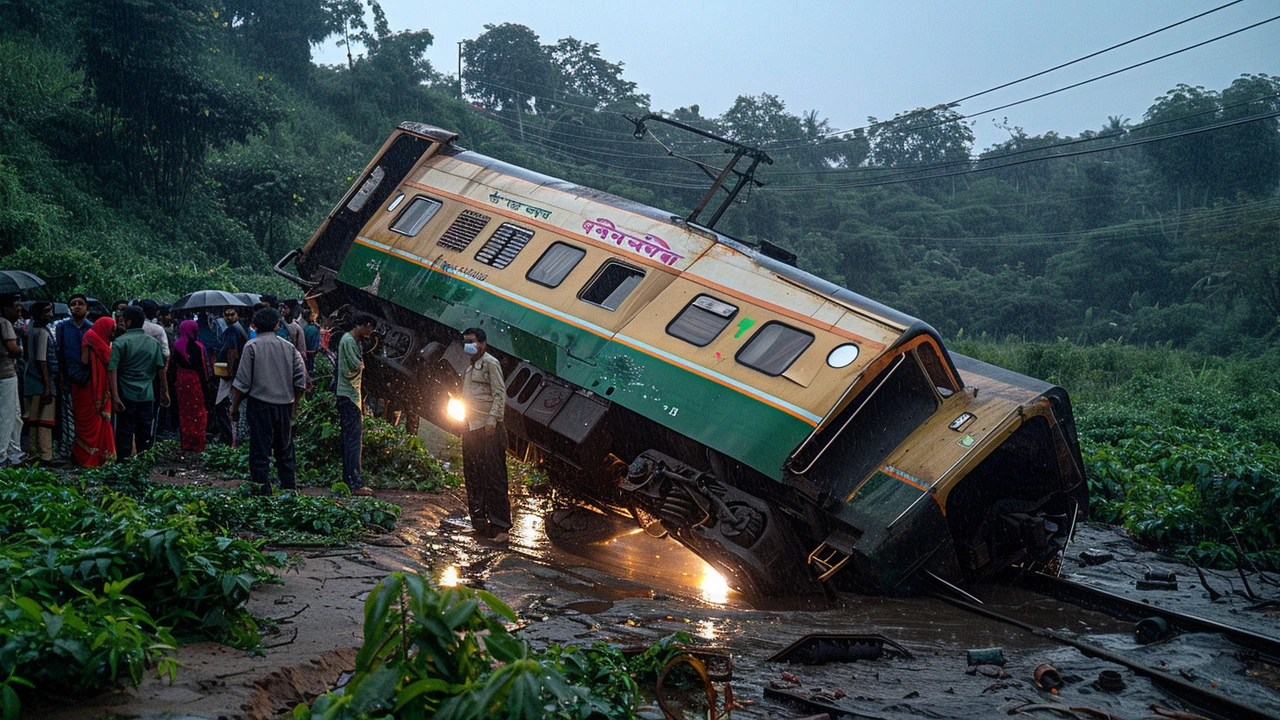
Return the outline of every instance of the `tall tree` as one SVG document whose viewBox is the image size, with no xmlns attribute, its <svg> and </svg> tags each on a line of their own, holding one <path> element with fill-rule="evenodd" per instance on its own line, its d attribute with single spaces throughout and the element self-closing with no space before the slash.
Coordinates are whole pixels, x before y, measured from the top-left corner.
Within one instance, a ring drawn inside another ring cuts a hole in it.
<svg viewBox="0 0 1280 720">
<path fill-rule="evenodd" d="M 1273 117 L 1239 125 L 1145 144 L 1141 147 L 1157 171 L 1175 206 L 1207 206 L 1217 199 L 1234 199 L 1237 194 L 1261 197 L 1275 190 L 1280 181 L 1280 123 Z M 1144 114 L 1144 123 L 1134 130 L 1135 134 L 1148 137 L 1204 127 L 1220 122 L 1251 117 L 1275 111 L 1279 107 L 1280 79 L 1265 75 L 1245 75 L 1221 93 L 1180 84 L 1157 100 Z"/>
<path fill-rule="evenodd" d="M 974 136 L 970 124 L 963 121 L 956 111 L 945 108 L 921 109 L 895 115 L 893 120 L 882 122 L 869 116 L 870 163 L 877 166 L 894 168 L 965 161 L 969 158 L 974 140 Z"/>
<path fill-rule="evenodd" d="M 505 23 L 499 25 L 485 25 L 485 32 L 475 39 L 465 43 L 463 53 L 465 64 L 464 78 L 467 94 L 502 110 L 514 113 L 523 124 L 523 113 L 533 111 L 535 98 L 541 97 L 554 98 L 560 87 L 560 74 L 550 52 L 539 41 L 537 34 L 524 25 Z"/>
<path fill-rule="evenodd" d="M 637 84 L 622 78 L 623 63 L 613 63 L 606 60 L 600 55 L 598 44 L 585 42 L 569 36 L 546 49 L 559 71 L 561 88 L 564 93 L 588 101 L 596 110 L 624 100 L 641 107 L 648 107 L 649 95 L 636 95 Z"/>
<path fill-rule="evenodd" d="M 244 140 L 275 119 L 276 111 L 259 77 L 259 83 L 237 82 L 237 69 L 216 59 L 223 28 L 217 13 L 199 0 L 98 0 L 79 6 L 81 65 L 100 111 L 102 145 L 109 155 L 106 164 L 118 164 L 137 182 L 150 189 L 161 206 L 173 207 L 182 200 L 198 175 L 209 150 Z"/>
<path fill-rule="evenodd" d="M 237 39 L 240 50 L 248 57 L 263 63 L 265 67 L 293 80 L 305 79 L 311 70 L 311 48 L 342 29 L 335 25 L 333 16 L 326 4 L 326 0 L 223 0 L 222 20 L 228 24 Z"/>
</svg>

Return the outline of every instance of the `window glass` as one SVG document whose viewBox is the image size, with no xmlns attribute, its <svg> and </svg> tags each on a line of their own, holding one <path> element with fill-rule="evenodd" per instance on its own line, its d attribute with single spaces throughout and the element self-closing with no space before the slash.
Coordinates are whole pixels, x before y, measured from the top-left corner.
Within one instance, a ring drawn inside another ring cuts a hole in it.
<svg viewBox="0 0 1280 720">
<path fill-rule="evenodd" d="M 617 309 L 644 277 L 644 271 L 614 261 L 608 261 L 581 292 L 579 298 L 586 302 L 600 306 L 612 311 Z"/>
<path fill-rule="evenodd" d="M 475 260 L 499 269 L 506 268 L 534 235 L 534 231 L 509 223 L 503 223 L 494 232 L 475 255 Z"/>
<path fill-rule="evenodd" d="M 436 214 L 442 206 L 442 202 L 429 198 L 420 196 L 413 199 L 389 228 L 394 232 L 409 236 L 414 236 L 418 234 L 426 223 Z"/>
<path fill-rule="evenodd" d="M 773 376 L 781 375 L 803 352 L 814 341 L 814 335 L 777 322 L 769 322 L 754 335 L 736 356 L 737 361 L 752 368 Z"/>
<path fill-rule="evenodd" d="M 530 281 L 553 288 L 558 286 L 576 266 L 585 255 L 585 250 L 560 242 L 556 242 L 549 247 L 534 265 L 526 276 Z"/>
<path fill-rule="evenodd" d="M 378 166 L 371 173 L 356 193 L 347 204 L 347 209 L 353 212 L 359 211 L 367 201 L 370 196 L 382 181 L 386 174 L 382 167 Z"/>
<path fill-rule="evenodd" d="M 729 324 L 738 311 L 736 306 L 718 300 L 708 295 L 699 295 L 667 326 L 667 333 L 700 347 L 708 345 Z"/>
<path fill-rule="evenodd" d="M 827 359 L 827 364 L 833 368 L 844 368 L 851 364 L 858 356 L 859 352 L 859 348 L 856 344 L 850 343 L 846 343 L 837 347 L 830 352 Z"/>
</svg>

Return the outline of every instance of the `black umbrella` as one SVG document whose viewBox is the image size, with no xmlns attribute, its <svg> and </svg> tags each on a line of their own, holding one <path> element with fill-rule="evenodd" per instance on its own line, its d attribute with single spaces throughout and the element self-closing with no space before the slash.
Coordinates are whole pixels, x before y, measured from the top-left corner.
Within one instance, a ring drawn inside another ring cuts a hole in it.
<svg viewBox="0 0 1280 720">
<path fill-rule="evenodd" d="M 0 293 L 8 294 L 21 292 L 26 290 L 45 285 L 45 280 L 30 272 L 18 270 L 0 270 Z"/>
<path fill-rule="evenodd" d="M 251 307 L 261 302 L 262 296 L 258 294 L 243 292 L 239 293 L 235 293 L 235 297 L 240 298 L 246 307 Z"/>
<path fill-rule="evenodd" d="M 173 311 L 187 311 L 223 307 L 249 307 L 248 303 L 231 293 L 218 290 L 203 290 L 186 295 L 171 307 Z"/>
</svg>

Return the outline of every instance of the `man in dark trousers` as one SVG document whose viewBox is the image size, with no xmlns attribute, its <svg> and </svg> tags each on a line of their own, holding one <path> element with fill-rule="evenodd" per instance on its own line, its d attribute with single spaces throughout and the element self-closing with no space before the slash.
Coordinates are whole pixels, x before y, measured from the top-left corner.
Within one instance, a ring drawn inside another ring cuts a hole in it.
<svg viewBox="0 0 1280 720">
<path fill-rule="evenodd" d="M 500 362 L 492 355 L 487 353 L 487 336 L 483 329 L 469 328 L 464 331 L 464 351 L 470 360 L 463 376 L 463 393 L 467 411 L 462 438 L 463 469 L 470 516 L 476 534 L 488 537 L 497 543 L 507 543 L 512 525 L 508 492 L 508 476 L 505 462 L 506 434 L 503 424 L 505 405 L 505 382 Z"/>
<path fill-rule="evenodd" d="M 241 402 L 248 396 L 247 418 L 250 438 L 250 480 L 259 485 L 254 492 L 266 495 L 272 494 L 268 470 L 273 453 L 281 490 L 294 490 L 296 486 L 296 462 L 292 428 L 296 404 L 307 387 L 302 357 L 292 343 L 275 334 L 281 320 L 279 313 L 270 307 L 256 311 L 252 319 L 257 335 L 245 344 L 234 381 L 230 415 L 232 422 L 238 422 Z"/>
<path fill-rule="evenodd" d="M 360 342 L 372 335 L 376 326 L 376 319 L 367 313 L 360 312 L 354 316 L 352 329 L 343 335 L 339 343 L 336 384 L 336 401 L 342 440 L 343 466 L 343 480 L 354 495 L 372 496 L 374 492 L 364 485 L 362 470 L 362 428 L 363 424 L 362 395 L 362 376 L 364 365 Z"/>
<path fill-rule="evenodd" d="M 132 456 L 135 447 L 139 454 L 150 449 L 153 441 L 152 426 L 157 395 L 163 408 L 169 405 L 168 391 L 163 372 L 166 361 L 159 344 L 144 332 L 145 313 L 140 306 L 127 306 L 120 312 L 125 324 L 125 331 L 113 342 L 108 368 L 108 380 L 116 412 L 115 442 L 117 458 L 121 460 Z"/>
</svg>

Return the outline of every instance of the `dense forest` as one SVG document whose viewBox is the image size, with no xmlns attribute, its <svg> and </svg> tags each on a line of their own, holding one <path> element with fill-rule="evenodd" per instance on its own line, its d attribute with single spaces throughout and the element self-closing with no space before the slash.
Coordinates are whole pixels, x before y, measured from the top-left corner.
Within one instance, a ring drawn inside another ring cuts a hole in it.
<svg viewBox="0 0 1280 720">
<path fill-rule="evenodd" d="M 1137 120 L 1113 115 L 1098 129 L 1033 136 L 1007 125 L 1008 141 L 976 149 L 972 122 L 953 108 L 911 109 L 855 129 L 833 129 L 817 109 L 793 114 L 775 94 L 743 95 L 719 117 L 705 117 L 697 105 L 666 110 L 665 116 L 762 150 L 769 156 L 716 228 L 754 245 L 767 241 L 796 254 L 800 267 L 931 322 L 957 350 L 1066 386 L 1075 399 L 1097 517 L 1126 524 L 1145 538 L 1220 563 L 1262 549 L 1266 565 L 1280 565 L 1280 456 L 1272 444 L 1280 433 L 1280 78 L 1246 73 L 1223 89 L 1174 86 Z M 0 266 L 37 271 L 57 297 L 78 289 L 104 300 L 149 296 L 165 300 L 202 288 L 295 293 L 268 266 L 308 237 L 397 123 L 414 119 L 454 130 L 468 149 L 680 213 L 693 209 L 726 159 L 723 145 L 654 121 L 638 139 L 633 120 L 658 109 L 590 39 L 564 38 L 549 45 L 522 24 L 496 24 L 462 45 L 463 77 L 443 74 L 425 59 L 430 30 L 396 32 L 376 0 L 0 0 Z M 346 62 L 328 67 L 312 62 L 313 47 L 336 39 L 347 52 Z M 1224 523 L 1244 532 L 1247 548 L 1221 536 Z"/>
<path fill-rule="evenodd" d="M 588 39 L 567 38 L 545 45 L 530 27 L 501 23 L 465 43 L 463 80 L 437 72 L 422 56 L 433 40 L 429 31 L 395 32 L 378 4 L 351 0 L 109 0 L 98 2 L 1 0 L 0 10 L 0 255 L 5 266 L 28 267 L 46 276 L 57 294 L 80 288 L 102 297 L 171 296 L 209 285 L 282 289 L 267 263 L 303 242 L 396 122 L 412 118 L 456 130 L 470 149 L 686 214 L 710 184 L 698 161 L 718 168 L 725 159 L 722 146 L 656 123 L 640 141 L 629 119 L 650 112 L 648 97 Z M 775 94 L 743 95 L 719 117 L 704 117 L 696 105 L 669 111 L 668 116 L 762 149 L 771 156 L 718 227 L 751 244 L 765 239 L 798 254 L 801 267 L 932 322 L 946 336 L 1163 344 L 1217 354 L 1263 352 L 1280 332 L 1280 129 L 1280 78 L 1244 74 L 1227 88 L 1173 87 L 1138 120 L 1114 116 L 1098 129 L 1033 136 L 1008 126 L 1009 140 L 983 150 L 975 148 L 970 123 L 953 109 L 912 110 L 839 133 L 815 110 L 793 115 Z M 336 37 L 347 46 L 347 64 L 321 67 L 310 59 L 314 44 Z"/>
</svg>

